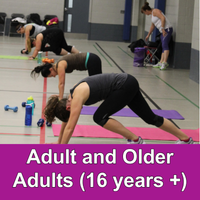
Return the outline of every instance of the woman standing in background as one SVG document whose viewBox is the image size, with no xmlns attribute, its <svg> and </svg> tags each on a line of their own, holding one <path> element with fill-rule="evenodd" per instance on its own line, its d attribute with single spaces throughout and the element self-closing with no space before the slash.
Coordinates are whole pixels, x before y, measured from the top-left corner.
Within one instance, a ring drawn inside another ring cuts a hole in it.
<svg viewBox="0 0 200 200">
<path fill-rule="evenodd" d="M 150 7 L 148 2 L 145 2 L 145 5 L 141 8 L 141 12 L 145 14 L 146 15 L 152 15 L 151 19 L 152 23 L 148 34 L 145 39 L 146 40 L 148 40 L 149 37 L 153 31 L 155 27 L 159 30 L 161 34 L 162 50 L 162 54 L 161 59 L 157 64 L 152 67 L 156 68 L 160 68 L 160 70 L 165 70 L 169 65 L 167 62 L 169 54 L 169 41 L 170 41 L 173 30 L 173 29 L 169 21 L 166 17 L 162 12 L 161 10 L 157 9 L 153 9 Z"/>
</svg>

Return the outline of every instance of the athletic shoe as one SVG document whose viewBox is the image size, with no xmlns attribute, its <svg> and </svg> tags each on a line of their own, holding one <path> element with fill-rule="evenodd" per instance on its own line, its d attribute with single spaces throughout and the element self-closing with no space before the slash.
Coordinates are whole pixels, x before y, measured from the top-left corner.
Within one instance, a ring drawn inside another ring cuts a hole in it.
<svg viewBox="0 0 200 200">
<path fill-rule="evenodd" d="M 135 141 L 129 139 L 127 140 L 127 144 L 146 144 L 140 136 L 139 137 L 139 138 L 137 142 L 133 142 Z"/>
<path fill-rule="evenodd" d="M 176 144 L 193 144 L 194 142 L 192 138 L 190 137 L 188 142 L 182 141 L 180 140 L 176 141 Z"/>
<path fill-rule="evenodd" d="M 154 68 L 159 68 L 163 65 L 162 64 L 161 62 L 156 63 L 158 64 L 151 66 Z"/>
<path fill-rule="evenodd" d="M 161 68 L 160 66 L 160 70 L 164 70 L 170 65 L 168 63 L 164 63 L 163 61 Z"/>
</svg>

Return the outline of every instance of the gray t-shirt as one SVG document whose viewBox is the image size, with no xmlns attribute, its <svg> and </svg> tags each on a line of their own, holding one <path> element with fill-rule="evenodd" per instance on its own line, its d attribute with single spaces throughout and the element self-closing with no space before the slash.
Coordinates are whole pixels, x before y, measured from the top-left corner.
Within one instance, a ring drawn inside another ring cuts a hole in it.
<svg viewBox="0 0 200 200">
<path fill-rule="evenodd" d="M 35 38 L 38 34 L 47 29 L 46 28 L 45 26 L 41 26 L 34 23 L 32 23 L 24 25 L 24 28 L 26 28 L 26 26 L 30 25 L 34 26 L 35 30 L 34 31 L 29 37 L 31 38 Z"/>
<path fill-rule="evenodd" d="M 85 105 L 90 105 L 102 100 L 105 100 L 112 92 L 121 88 L 125 82 L 127 78 L 128 74 L 124 73 L 119 74 L 115 73 L 110 73 L 112 74 L 100 74 L 87 77 L 82 80 L 71 89 L 70 90 L 71 97 L 73 98 L 73 93 L 75 89 L 80 83 L 85 82 L 89 85 L 90 91 L 90 95 L 89 97 L 85 103 Z"/>
</svg>

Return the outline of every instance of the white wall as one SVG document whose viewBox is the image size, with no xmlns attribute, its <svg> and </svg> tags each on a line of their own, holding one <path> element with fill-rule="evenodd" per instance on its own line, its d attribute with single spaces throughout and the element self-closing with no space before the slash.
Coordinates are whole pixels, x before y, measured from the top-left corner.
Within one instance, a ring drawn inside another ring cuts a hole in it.
<svg viewBox="0 0 200 200">
<path fill-rule="evenodd" d="M 152 24 L 151 19 L 151 15 L 147 16 L 146 14 L 145 19 L 145 31 L 149 32 L 151 24 Z M 148 2 L 150 7 L 153 8 L 154 8 L 155 0 L 150 0 L 146 1 Z"/>
<path fill-rule="evenodd" d="M 176 25 L 176 42 L 178 42 L 191 43 L 192 39 L 192 30 L 193 22 L 194 4 L 194 0 L 179 0 L 178 20 L 178 22 Z"/>
<path fill-rule="evenodd" d="M 137 0 L 133 0 L 132 7 L 132 18 L 131 25 L 134 26 L 138 26 L 138 21 L 140 9 L 139 6 L 139 1 Z"/>
<path fill-rule="evenodd" d="M 11 14 L 14 13 L 20 13 L 25 15 L 26 16 L 30 14 L 31 13 L 37 13 L 40 15 L 41 19 L 42 20 L 43 20 L 45 15 L 57 15 L 60 21 L 63 21 L 64 7 L 64 0 L 47 0 L 43 1 L 39 0 L 0 0 L 0 12 L 4 12 L 6 13 L 8 18 L 11 18 Z"/>
<path fill-rule="evenodd" d="M 193 29 L 192 36 L 192 48 L 196 50 L 199 50 L 199 23 L 200 19 L 199 12 L 199 0 L 195 0 L 194 11 L 194 17 L 192 31 Z"/>
<path fill-rule="evenodd" d="M 166 3 L 165 14 L 168 19 L 170 22 L 173 28 L 173 39 L 175 42 L 176 38 L 176 34 L 178 19 L 179 4 L 179 0 L 167 0 Z"/>
<path fill-rule="evenodd" d="M 108 24 L 119 25 L 123 25 L 124 23 L 124 14 L 121 14 L 120 11 L 125 9 L 125 0 L 90 0 L 90 7 L 89 22 L 92 23 Z"/>
</svg>

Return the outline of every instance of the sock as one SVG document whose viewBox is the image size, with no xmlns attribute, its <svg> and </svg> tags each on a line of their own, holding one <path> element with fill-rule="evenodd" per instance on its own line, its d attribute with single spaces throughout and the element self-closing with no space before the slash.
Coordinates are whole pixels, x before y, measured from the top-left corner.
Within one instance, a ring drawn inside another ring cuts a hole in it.
<svg viewBox="0 0 200 200">
<path fill-rule="evenodd" d="M 187 142 L 191 139 L 189 138 L 185 140 L 180 140 L 186 142 Z"/>
<path fill-rule="evenodd" d="M 138 136 L 138 139 L 132 141 L 137 142 L 138 142 L 139 138 Z"/>
</svg>

